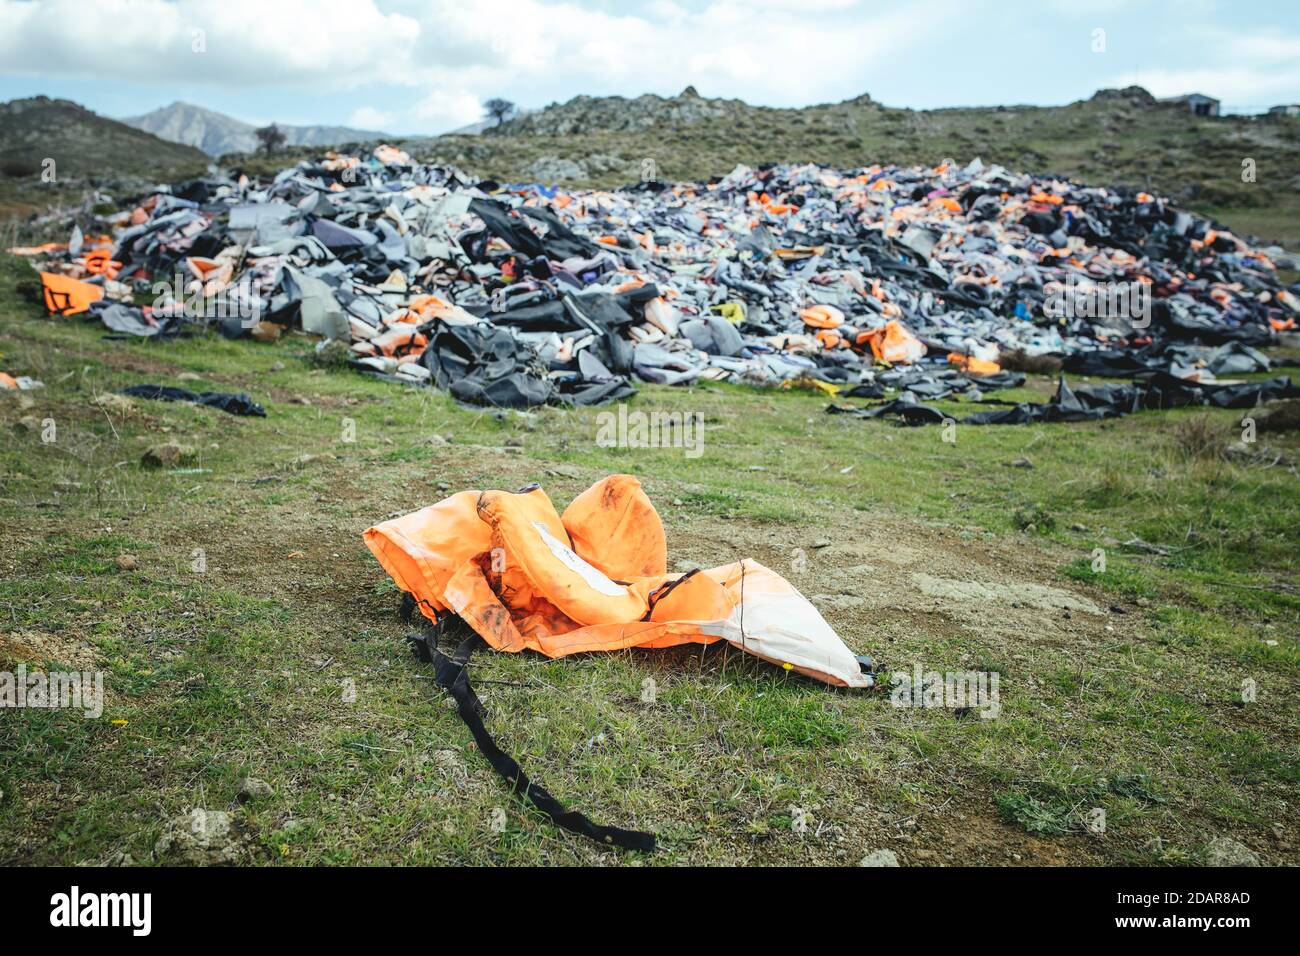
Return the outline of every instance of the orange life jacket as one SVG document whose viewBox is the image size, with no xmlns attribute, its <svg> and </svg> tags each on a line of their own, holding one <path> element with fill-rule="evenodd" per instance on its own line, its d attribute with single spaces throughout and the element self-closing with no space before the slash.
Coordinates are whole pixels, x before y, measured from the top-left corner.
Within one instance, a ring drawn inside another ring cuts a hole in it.
<svg viewBox="0 0 1300 956">
<path fill-rule="evenodd" d="M 534 486 L 519 492 L 460 492 L 435 505 L 377 525 L 364 532 L 365 542 L 382 566 L 432 622 L 449 612 L 462 618 L 492 646 L 505 651 L 535 650 L 552 657 L 590 651 L 728 640 L 745 650 L 836 686 L 869 687 L 856 659 L 813 606 L 785 579 L 749 559 L 701 572 L 716 588 L 701 581 L 687 586 L 680 575 L 666 573 L 666 542 L 660 518 L 634 476 L 612 474 L 578 496 L 560 518 L 542 489 Z M 661 607 L 671 584 L 675 600 Z"/>
<path fill-rule="evenodd" d="M 857 339 L 859 345 L 868 342 L 876 359 L 893 364 L 910 363 L 917 361 L 926 354 L 926 346 L 918 339 L 899 321 L 891 320 L 882 326 L 860 334 Z"/>
<path fill-rule="evenodd" d="M 658 515 L 635 477 L 612 474 L 578 496 L 560 517 L 540 486 L 515 491 L 461 492 L 431 506 L 367 529 L 363 538 L 375 557 L 423 615 L 438 626 L 410 639 L 422 658 L 435 664 L 435 681 L 452 696 L 480 751 L 516 794 L 531 801 L 558 825 L 607 845 L 649 851 L 656 845 L 652 833 L 598 825 L 579 812 L 569 810 L 536 783 L 495 742 L 482 721 L 482 707 L 465 674 L 469 656 L 480 641 L 502 651 L 536 650 L 551 657 L 632 647 L 661 648 L 689 642 L 708 644 L 723 640 L 774 664 L 841 686 L 869 687 L 873 680 L 813 606 L 778 574 L 750 560 L 684 574 L 666 573 L 666 538 Z M 452 616 L 459 616 L 475 633 L 449 656 L 438 647 L 438 634 Z"/>
<path fill-rule="evenodd" d="M 842 311 L 832 305 L 819 304 L 801 310 L 800 315 L 805 324 L 813 328 L 826 329 L 833 329 L 837 328 L 845 323 L 845 317 Z"/>
<path fill-rule="evenodd" d="M 104 293 L 102 287 L 56 273 L 40 272 L 45 303 L 48 311 L 52 314 L 67 316 L 88 312 L 90 304 L 103 298 Z"/>
</svg>

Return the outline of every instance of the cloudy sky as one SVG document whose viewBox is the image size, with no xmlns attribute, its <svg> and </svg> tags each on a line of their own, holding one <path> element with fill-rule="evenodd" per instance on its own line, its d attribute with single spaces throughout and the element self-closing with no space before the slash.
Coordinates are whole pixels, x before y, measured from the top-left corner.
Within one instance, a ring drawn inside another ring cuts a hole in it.
<svg viewBox="0 0 1300 956">
<path fill-rule="evenodd" d="M 1159 96 L 1197 90 L 1220 98 L 1227 108 L 1255 112 L 1275 103 L 1300 103 L 1300 4 L 1295 0 L 929 0 L 652 0 L 643 4 L 610 0 L 0 0 L 0 100 L 41 93 L 76 100 L 105 115 L 129 117 L 181 99 L 253 122 L 345 124 L 400 133 L 437 133 L 478 120 L 484 99 L 501 95 L 531 109 L 578 95 L 676 94 L 690 83 L 704 96 L 736 97 L 758 104 L 785 106 L 844 100 L 865 93 L 886 104 L 918 108 L 1013 103 L 1060 104 L 1089 96 L 1098 88 L 1139 83 Z"/>
</svg>

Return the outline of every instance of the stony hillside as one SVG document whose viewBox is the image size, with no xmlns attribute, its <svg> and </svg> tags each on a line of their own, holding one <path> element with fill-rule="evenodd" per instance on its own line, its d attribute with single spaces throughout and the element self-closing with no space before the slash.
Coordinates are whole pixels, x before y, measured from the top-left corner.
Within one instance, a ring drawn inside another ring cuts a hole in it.
<svg viewBox="0 0 1300 956">
<path fill-rule="evenodd" d="M 54 158 L 59 178 L 96 176 L 114 172 L 128 172 L 143 175 L 168 176 L 203 167 L 208 161 L 201 151 L 186 145 L 169 142 L 147 132 L 95 113 L 70 101 L 39 96 L 0 104 L 0 173 L 9 178 L 39 175 L 45 158 Z"/>
<path fill-rule="evenodd" d="M 201 173 L 210 160 L 202 152 L 189 146 L 165 141 L 147 132 L 97 114 L 71 101 L 40 96 L 0 103 L 0 220 L 74 199 L 90 189 L 120 181 L 167 181 Z M 53 183 L 42 178 L 46 159 L 53 159 Z"/>
<path fill-rule="evenodd" d="M 738 100 L 708 99 L 700 97 L 693 87 L 688 87 L 680 96 L 669 98 L 648 94 L 635 98 L 578 96 L 563 104 L 555 104 L 544 110 L 516 117 L 501 125 L 499 132 L 505 136 L 580 136 L 592 133 L 617 132 L 646 132 L 658 129 L 679 129 L 701 123 L 734 123 L 744 115 L 763 111 Z"/>
<path fill-rule="evenodd" d="M 963 162 L 977 156 L 1012 168 L 1051 172 L 1094 183 L 1121 183 L 1154 188 L 1199 211 L 1220 217 L 1239 230 L 1300 248 L 1300 118 L 1195 117 L 1179 106 L 1157 102 L 1146 90 L 1135 88 L 1110 91 L 1061 107 L 1008 106 L 919 111 L 886 107 L 867 97 L 797 109 L 755 107 L 736 100 L 706 99 L 689 88 L 677 97 L 579 97 L 511 121 L 476 136 L 449 136 L 407 143 L 420 157 L 451 161 L 481 175 L 505 181 L 538 180 L 585 186 L 611 186 L 638 181 L 645 173 L 666 180 L 702 180 L 725 173 L 738 163 L 814 161 L 849 167 L 866 163 L 935 163 L 947 156 Z M 1242 182 L 1242 162 L 1255 160 L 1256 182 Z"/>
</svg>

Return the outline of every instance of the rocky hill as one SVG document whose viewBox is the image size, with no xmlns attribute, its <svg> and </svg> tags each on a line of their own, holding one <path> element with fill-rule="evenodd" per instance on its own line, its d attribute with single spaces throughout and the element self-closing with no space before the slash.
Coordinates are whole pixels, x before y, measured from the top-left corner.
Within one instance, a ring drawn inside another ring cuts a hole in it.
<svg viewBox="0 0 1300 956">
<path fill-rule="evenodd" d="M 1219 217 L 1238 230 L 1300 248 L 1300 117 L 1193 116 L 1184 106 L 1158 101 L 1142 87 L 1100 91 L 1091 98 L 1059 107 L 1005 106 L 918 111 L 885 106 L 864 95 L 843 102 L 790 109 L 752 106 L 741 101 L 705 98 L 689 87 L 676 97 L 578 97 L 512 120 L 474 136 L 451 135 L 405 143 L 418 157 L 445 160 L 499 181 L 537 181 L 608 187 L 635 182 L 647 175 L 666 181 L 703 180 L 724 174 L 737 164 L 813 161 L 847 167 L 873 163 L 936 163 L 948 157 L 964 163 L 975 157 L 1012 168 L 1051 173 L 1098 184 L 1128 184 L 1158 190 L 1199 211 Z M 1243 160 L 1254 160 L 1256 181 L 1243 181 Z"/>
<path fill-rule="evenodd" d="M 688 87 L 679 96 L 668 98 L 647 94 L 635 98 L 578 96 L 563 104 L 553 104 L 545 109 L 516 117 L 503 124 L 498 131 L 503 136 L 580 136 L 595 132 L 644 132 L 667 129 L 677 130 L 707 122 L 722 123 L 734 122 L 743 115 L 760 110 L 739 100 L 706 99 L 699 96 L 693 87 Z"/>
<path fill-rule="evenodd" d="M 16 178 L 40 174 L 44 159 L 54 158 L 57 177 L 82 177 L 121 172 L 164 177 L 203 168 L 207 161 L 202 152 L 189 146 L 166 141 L 134 127 L 97 114 L 71 101 L 40 96 L 0 103 L 0 176 Z"/>
<path fill-rule="evenodd" d="M 95 113 L 71 101 L 39 96 L 0 103 L 0 221 L 49 206 L 78 201 L 94 187 L 130 183 L 130 188 L 188 177 L 202 172 L 210 159 L 190 146 L 165 141 L 149 133 Z M 53 175 L 41 175 L 48 168 Z"/>
</svg>

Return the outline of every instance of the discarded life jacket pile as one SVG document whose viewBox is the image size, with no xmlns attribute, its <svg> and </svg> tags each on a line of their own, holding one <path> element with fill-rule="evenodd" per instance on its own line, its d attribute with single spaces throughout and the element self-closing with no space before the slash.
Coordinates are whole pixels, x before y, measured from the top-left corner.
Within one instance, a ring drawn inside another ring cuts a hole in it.
<svg viewBox="0 0 1300 956">
<path fill-rule="evenodd" d="M 482 706 L 469 683 L 465 668 L 470 654 L 479 642 L 506 652 L 533 650 L 554 658 L 576 653 L 726 642 L 760 658 L 833 685 L 862 688 L 872 686 L 869 659 L 854 656 L 811 603 L 778 574 L 748 559 L 713 569 L 671 575 L 666 571 L 667 543 L 660 518 L 635 477 L 612 474 L 581 493 L 560 515 L 540 486 L 517 491 L 467 491 L 365 530 L 364 541 L 394 582 L 434 626 L 412 640 L 422 657 L 437 664 L 436 681 L 451 694 L 483 753 L 517 793 L 529 799 L 559 825 L 611 845 L 642 850 L 655 846 L 652 834 L 597 825 L 578 812 L 567 810 L 496 745 L 482 722 Z M 475 634 L 449 656 L 438 649 L 438 637 L 448 621 L 461 618 Z"/>
<path fill-rule="evenodd" d="M 230 335 L 272 339 L 291 327 L 347 343 L 358 368 L 401 381 L 432 384 L 469 403 L 515 407 L 552 403 L 592 404 L 628 396 L 637 380 L 674 384 L 706 379 L 768 383 L 810 379 L 835 389 L 873 383 L 881 366 L 957 367 L 971 375 L 997 375 L 1005 353 L 1051 354 L 1097 367 L 1099 375 L 1158 371 L 1205 382 L 1224 346 L 1249 350 L 1251 371 L 1268 365 L 1254 348 L 1297 326 L 1300 298 L 1280 283 L 1271 257 L 1214 223 L 1150 194 L 1019 174 L 986 164 L 832 169 L 812 165 L 739 168 L 709 184 L 646 183 L 613 192 L 480 182 L 453 167 L 415 164 L 403 151 L 383 145 L 367 157 L 333 154 L 283 170 L 268 181 L 218 175 L 159 189 L 109 217 L 79 223 L 67 242 L 15 250 L 36 260 L 51 313 L 92 315 L 118 335 L 166 336 L 197 320 Z M 1151 296 L 1149 313 L 1136 328 L 1086 306 L 1090 297 L 1119 283 L 1139 286 Z M 170 287 L 150 305 L 134 304 L 160 282 Z"/>
</svg>

